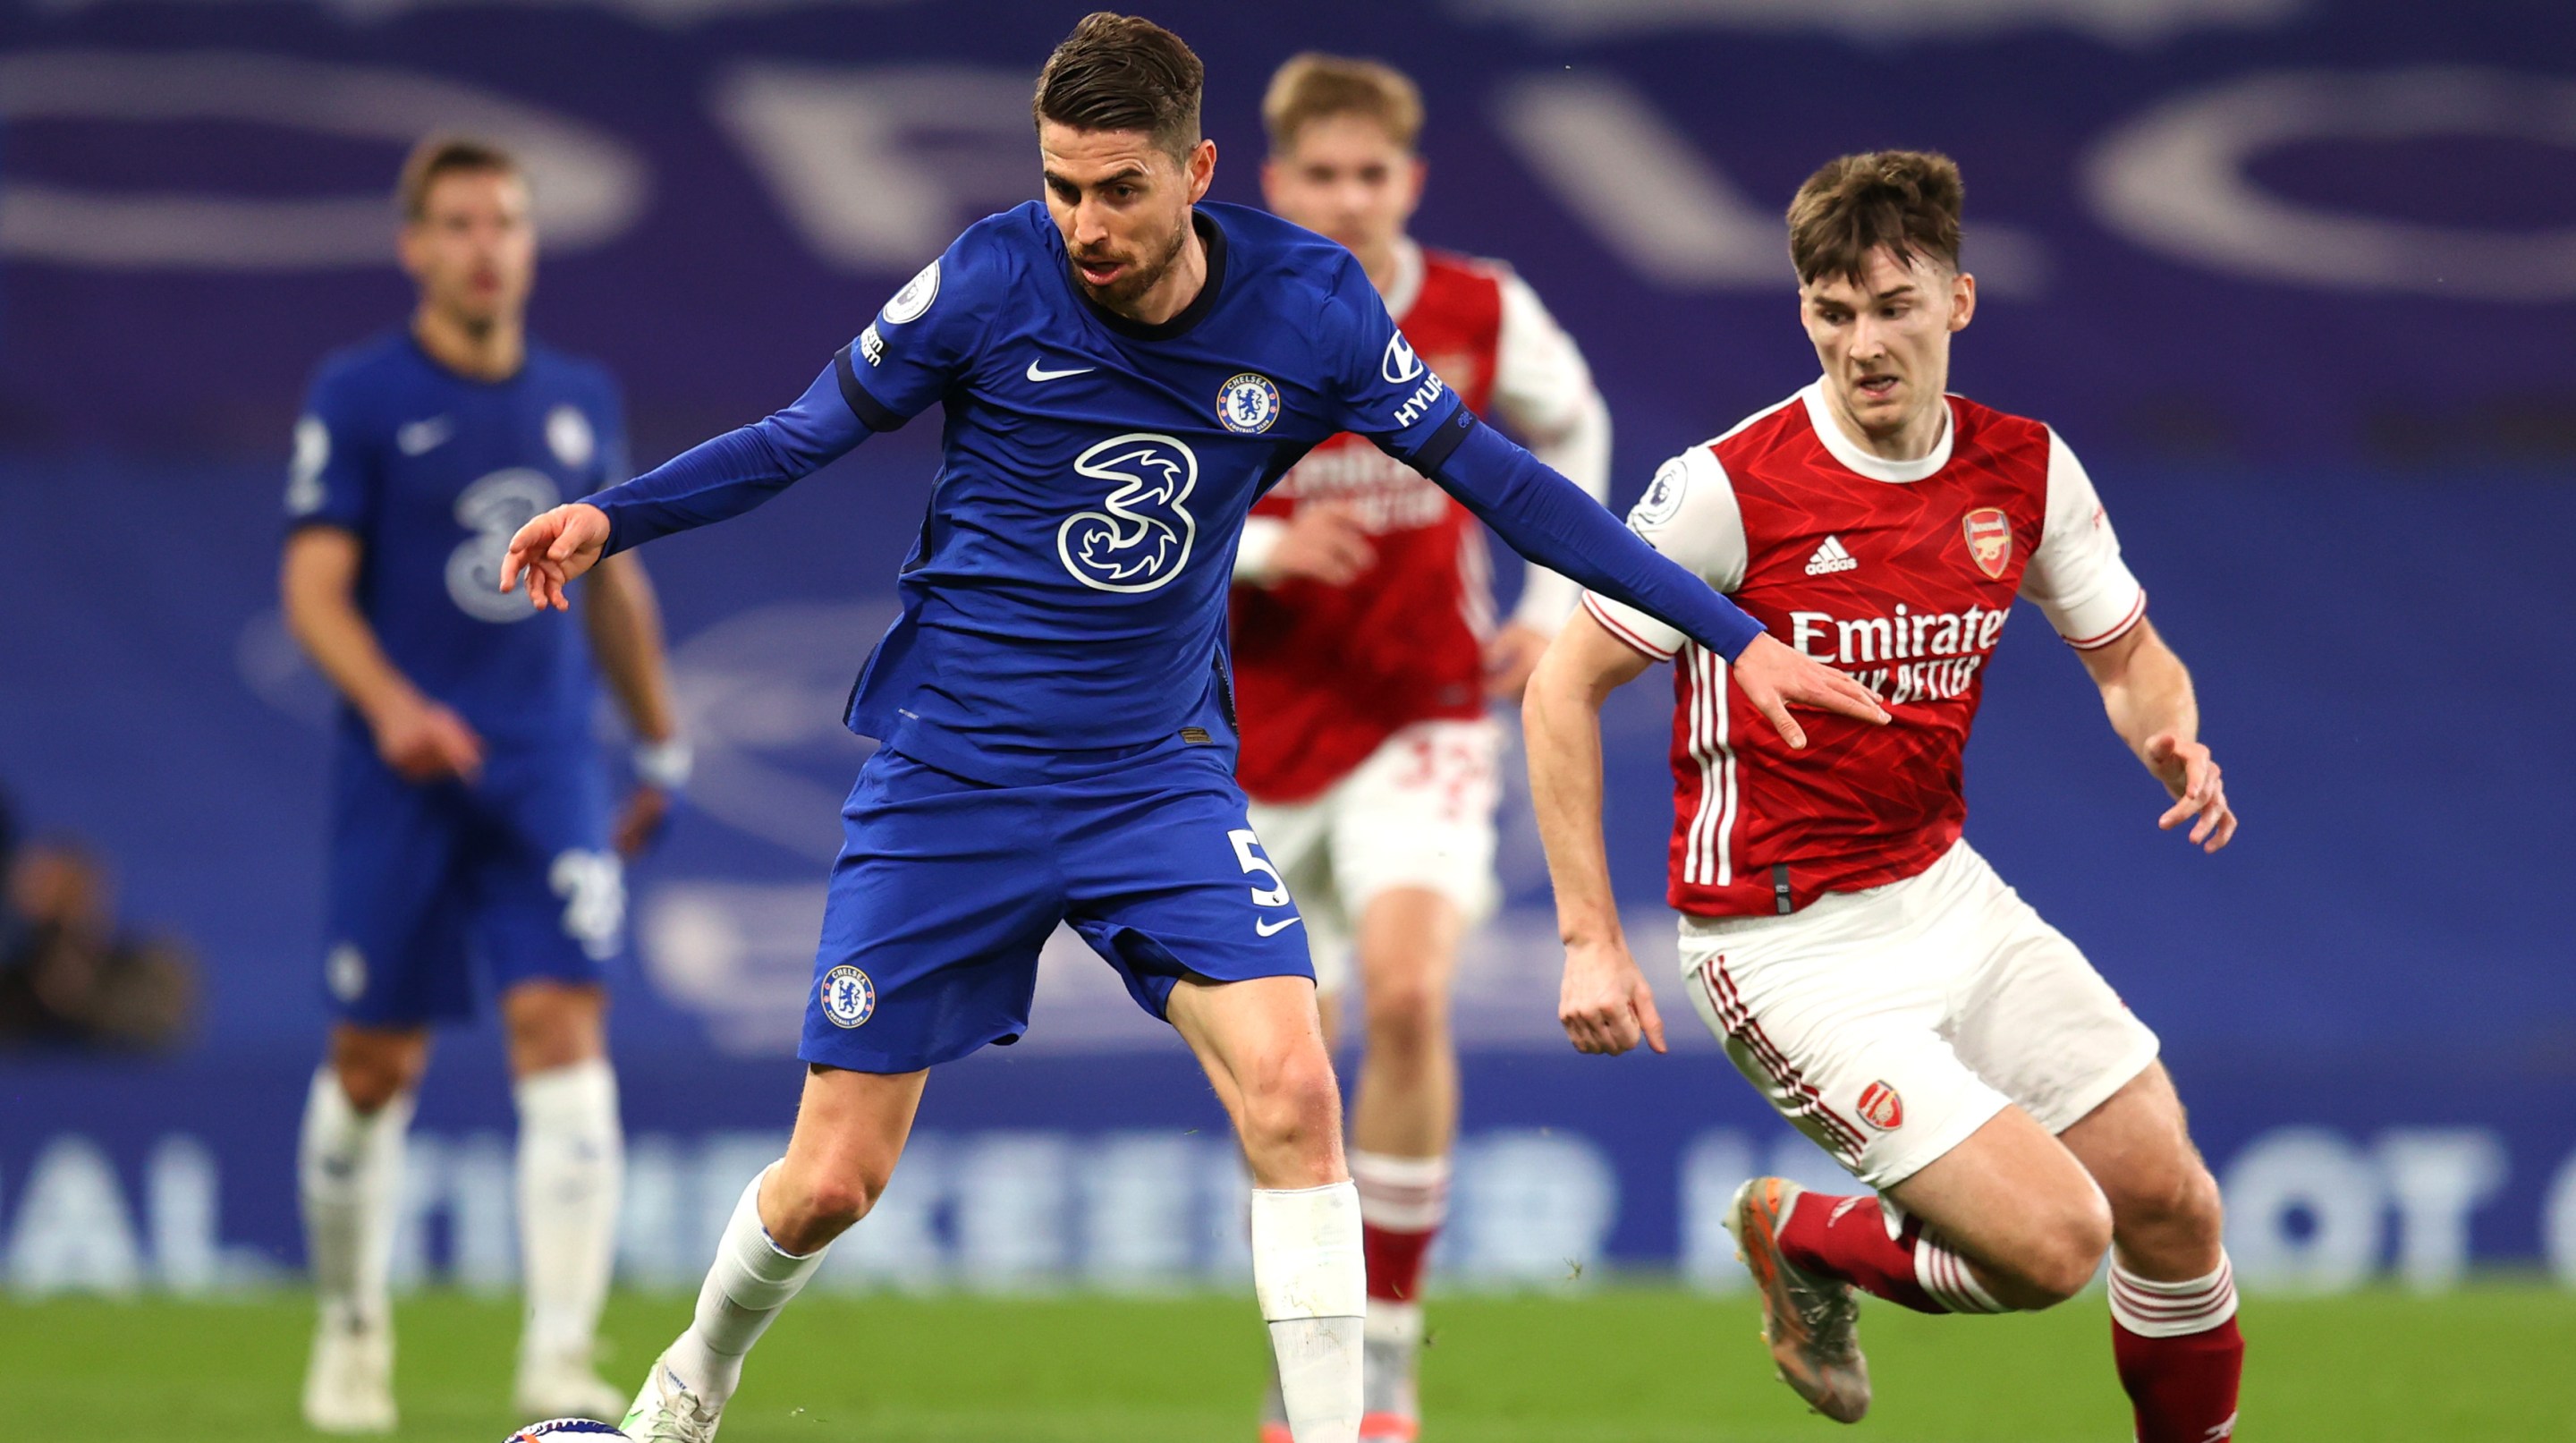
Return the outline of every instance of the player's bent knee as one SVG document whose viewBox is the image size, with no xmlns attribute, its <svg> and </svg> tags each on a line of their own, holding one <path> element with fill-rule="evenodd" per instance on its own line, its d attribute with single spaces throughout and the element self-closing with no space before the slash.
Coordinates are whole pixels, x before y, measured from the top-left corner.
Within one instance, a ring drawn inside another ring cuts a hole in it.
<svg viewBox="0 0 2576 1443">
<path fill-rule="evenodd" d="M 361 1114 L 372 1114 L 417 1085 L 426 1063 L 426 1047 L 419 1041 L 404 1035 L 350 1032 L 334 1037 L 329 1063 L 352 1107 Z"/>
<path fill-rule="evenodd" d="M 1320 1171 L 1328 1167 L 1339 1131 L 1339 1096 L 1328 1058 L 1318 1049 L 1280 1059 L 1253 1078 L 1243 1093 L 1241 1129 L 1246 1149 L 1258 1159 L 1270 1158 L 1302 1170 Z"/>
</svg>

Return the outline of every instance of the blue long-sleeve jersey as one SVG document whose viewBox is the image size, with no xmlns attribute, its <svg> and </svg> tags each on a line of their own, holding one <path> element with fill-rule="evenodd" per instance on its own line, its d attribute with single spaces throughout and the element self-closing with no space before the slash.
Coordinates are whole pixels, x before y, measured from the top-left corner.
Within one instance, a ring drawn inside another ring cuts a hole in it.
<svg viewBox="0 0 2576 1443">
<path fill-rule="evenodd" d="M 944 407 L 943 460 L 900 583 L 903 612 L 859 674 L 846 720 L 853 730 L 946 771 L 999 785 L 1067 779 L 1175 748 L 1231 742 L 1225 614 L 1233 556 L 1249 507 L 1308 450 L 1335 433 L 1355 430 L 1436 480 L 1528 558 L 1669 621 L 1731 659 L 1761 631 L 1760 625 L 1634 536 L 1583 492 L 1480 423 L 1414 354 L 1352 256 L 1336 244 L 1254 209 L 1208 203 L 1192 218 L 1208 254 L 1205 286 L 1182 313 L 1152 326 L 1113 314 L 1081 293 L 1047 209 L 1035 201 L 977 223 L 903 288 L 794 405 L 589 499 L 611 518 L 611 551 L 745 511 L 875 433 L 895 429 L 936 402 Z"/>
</svg>

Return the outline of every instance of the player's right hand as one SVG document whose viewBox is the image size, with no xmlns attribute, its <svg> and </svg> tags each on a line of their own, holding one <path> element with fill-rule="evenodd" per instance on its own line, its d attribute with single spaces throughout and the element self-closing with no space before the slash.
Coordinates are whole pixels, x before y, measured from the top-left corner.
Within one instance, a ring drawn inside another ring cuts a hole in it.
<svg viewBox="0 0 2576 1443">
<path fill-rule="evenodd" d="M 1333 586 L 1349 585 L 1374 564 L 1374 551 L 1353 509 L 1337 501 L 1299 504 L 1272 554 L 1270 566 L 1277 579 L 1308 578 Z"/>
<path fill-rule="evenodd" d="M 1846 673 L 1806 656 L 1764 633 L 1743 650 L 1730 668 L 1735 684 L 1794 750 L 1807 745 L 1806 733 L 1790 714 L 1789 706 L 1812 707 L 1882 726 L 1891 720 L 1874 693 Z"/>
<path fill-rule="evenodd" d="M 1621 939 L 1601 942 L 1568 943 L 1560 999 L 1559 1020 L 1577 1051 L 1589 1054 L 1614 1055 L 1632 1050 L 1642 1040 L 1657 1053 L 1667 1051 L 1662 1024 L 1648 983 Z"/>
<path fill-rule="evenodd" d="M 371 718 L 380 757 L 401 777 L 416 784 L 456 777 L 471 781 L 480 775 L 484 752 L 480 738 L 460 716 L 443 705 L 421 697 L 404 701 Z"/>
<path fill-rule="evenodd" d="M 599 562 L 610 533 L 608 517 L 595 506 L 577 502 L 558 506 L 531 519 L 512 537 L 500 568 L 499 589 L 507 594 L 524 574 L 532 606 L 539 608 L 569 609 L 564 586 Z"/>
</svg>

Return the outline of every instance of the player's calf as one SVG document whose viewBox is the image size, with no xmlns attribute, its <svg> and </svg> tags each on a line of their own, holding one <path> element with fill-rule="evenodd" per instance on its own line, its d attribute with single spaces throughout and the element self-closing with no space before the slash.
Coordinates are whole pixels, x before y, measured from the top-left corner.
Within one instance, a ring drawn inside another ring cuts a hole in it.
<svg viewBox="0 0 2576 1443">
<path fill-rule="evenodd" d="M 2180 1102 L 2161 1066 L 2151 1066 L 2063 1136 L 2101 1183 L 2113 1211 L 2116 1246 L 2109 1282 L 2115 1360 L 2124 1389 L 2132 1400 L 2139 1443 L 2212 1443 L 2233 1434 L 2244 1351 L 2232 1272 L 2223 1249 L 2223 1208 L 2220 1191 L 2189 1139 Z"/>
</svg>

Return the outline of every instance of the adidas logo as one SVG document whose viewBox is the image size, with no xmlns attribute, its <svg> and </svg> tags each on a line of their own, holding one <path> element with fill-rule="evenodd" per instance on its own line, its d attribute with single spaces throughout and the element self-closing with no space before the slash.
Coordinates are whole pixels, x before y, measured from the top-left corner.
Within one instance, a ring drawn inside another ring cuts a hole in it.
<svg viewBox="0 0 2576 1443">
<path fill-rule="evenodd" d="M 1829 535 L 1813 554 L 1805 567 L 1806 575 L 1817 576 L 1853 570 L 1858 564 L 1836 536 Z"/>
</svg>

